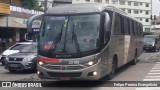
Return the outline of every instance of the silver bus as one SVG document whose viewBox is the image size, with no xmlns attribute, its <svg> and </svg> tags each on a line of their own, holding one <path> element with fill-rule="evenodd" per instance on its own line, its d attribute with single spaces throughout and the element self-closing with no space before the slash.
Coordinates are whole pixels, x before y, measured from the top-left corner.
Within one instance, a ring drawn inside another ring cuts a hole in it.
<svg viewBox="0 0 160 90">
<path fill-rule="evenodd" d="M 37 72 L 39 78 L 47 80 L 98 80 L 106 76 L 110 79 L 114 77 L 116 70 L 120 67 L 130 62 L 136 65 L 137 59 L 142 53 L 143 49 L 143 35 L 142 24 L 136 19 L 125 13 L 125 12 L 110 5 L 102 4 L 72 4 L 68 5 L 63 5 L 54 7 L 49 9 L 42 15 L 36 15 L 32 17 L 28 20 L 27 28 L 29 33 L 32 27 L 32 23 L 35 19 L 42 18 L 42 21 L 38 41 Z"/>
</svg>

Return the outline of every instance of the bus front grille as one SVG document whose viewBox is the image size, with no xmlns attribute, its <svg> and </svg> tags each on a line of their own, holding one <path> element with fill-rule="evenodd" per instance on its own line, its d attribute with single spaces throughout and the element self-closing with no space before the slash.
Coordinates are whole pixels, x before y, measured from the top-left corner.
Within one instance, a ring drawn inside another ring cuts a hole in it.
<svg viewBox="0 0 160 90">
<path fill-rule="evenodd" d="M 53 77 L 64 77 L 62 76 L 69 77 L 80 77 L 82 73 L 83 72 L 77 72 L 69 73 L 65 72 L 67 73 L 54 72 L 47 72 L 48 74 L 49 75 Z"/>
<path fill-rule="evenodd" d="M 79 65 L 49 65 L 45 66 L 45 68 L 53 70 L 78 70 L 83 69 L 83 67 Z"/>
</svg>

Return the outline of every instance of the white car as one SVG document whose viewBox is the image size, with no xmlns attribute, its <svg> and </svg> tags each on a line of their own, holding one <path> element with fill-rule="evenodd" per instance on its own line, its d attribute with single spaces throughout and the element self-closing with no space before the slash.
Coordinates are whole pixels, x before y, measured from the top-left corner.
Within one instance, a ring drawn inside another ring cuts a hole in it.
<svg viewBox="0 0 160 90">
<path fill-rule="evenodd" d="M 2 64 L 3 65 L 4 65 L 4 61 L 6 57 L 7 56 L 12 54 L 17 53 L 22 49 L 27 46 L 33 43 L 31 42 L 20 42 L 18 43 L 17 43 L 10 47 L 1 54 L 1 56 L 0 60 Z"/>
</svg>

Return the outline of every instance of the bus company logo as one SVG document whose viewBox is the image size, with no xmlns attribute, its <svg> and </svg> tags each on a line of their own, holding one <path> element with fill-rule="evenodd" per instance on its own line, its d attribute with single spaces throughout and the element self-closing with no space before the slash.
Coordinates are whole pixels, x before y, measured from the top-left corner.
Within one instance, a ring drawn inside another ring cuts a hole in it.
<svg viewBox="0 0 160 90">
<path fill-rule="evenodd" d="M 2 87 L 12 87 L 11 84 L 11 82 L 2 82 Z"/>
<path fill-rule="evenodd" d="M 65 70 L 66 68 L 65 64 L 64 66 L 63 64 L 61 67 L 61 70 Z"/>
</svg>

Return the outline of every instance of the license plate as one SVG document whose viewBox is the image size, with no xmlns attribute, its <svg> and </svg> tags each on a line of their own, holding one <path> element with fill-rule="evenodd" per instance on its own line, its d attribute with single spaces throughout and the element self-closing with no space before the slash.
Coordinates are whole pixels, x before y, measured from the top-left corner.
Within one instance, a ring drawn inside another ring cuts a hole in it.
<svg viewBox="0 0 160 90">
<path fill-rule="evenodd" d="M 9 67 L 19 67 L 19 64 L 9 64 Z"/>
<path fill-rule="evenodd" d="M 70 77 L 60 77 L 60 80 L 70 80 Z"/>
</svg>

